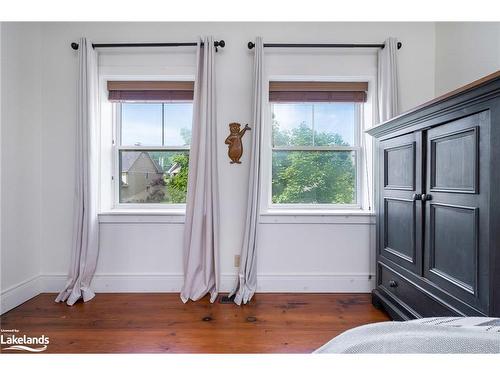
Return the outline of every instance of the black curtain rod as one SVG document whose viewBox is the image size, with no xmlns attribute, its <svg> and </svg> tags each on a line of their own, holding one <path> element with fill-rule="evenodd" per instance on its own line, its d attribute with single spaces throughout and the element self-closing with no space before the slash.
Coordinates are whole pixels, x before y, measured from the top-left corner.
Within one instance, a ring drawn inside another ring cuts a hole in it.
<svg viewBox="0 0 500 375">
<path fill-rule="evenodd" d="M 197 46 L 197 43 L 191 42 L 181 42 L 179 43 L 112 43 L 92 44 L 92 48 L 105 48 L 126 47 L 176 47 L 193 46 Z M 224 49 L 225 45 L 224 39 L 219 41 L 214 41 L 214 46 L 217 52 L 219 47 Z M 75 42 L 71 43 L 71 48 L 78 51 L 79 44 Z M 200 44 L 203 46 L 203 43 Z"/>
<path fill-rule="evenodd" d="M 286 43 L 266 43 L 262 46 L 266 47 L 287 48 L 384 48 L 386 44 L 321 44 L 323 43 L 317 44 L 308 44 Z M 248 48 L 252 50 L 255 46 L 255 42 L 248 42 Z M 402 47 L 402 43 L 398 41 L 397 45 L 397 49 L 400 49 Z"/>
</svg>

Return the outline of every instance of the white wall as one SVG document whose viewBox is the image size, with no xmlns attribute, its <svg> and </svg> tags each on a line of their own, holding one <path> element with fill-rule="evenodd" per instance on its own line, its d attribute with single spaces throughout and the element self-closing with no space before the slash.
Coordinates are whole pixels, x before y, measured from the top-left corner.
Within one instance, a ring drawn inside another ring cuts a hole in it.
<svg viewBox="0 0 500 375">
<path fill-rule="evenodd" d="M 115 41 L 191 41 L 201 34 L 212 34 L 226 41 L 227 47 L 217 55 L 220 184 L 222 208 L 221 268 L 225 290 L 231 286 L 236 270 L 233 264 L 233 255 L 238 253 L 242 238 L 248 168 L 249 162 L 244 156 L 242 166 L 229 165 L 223 143 L 229 122 L 236 121 L 245 123 L 250 121 L 252 53 L 247 50 L 246 43 L 260 33 L 267 41 L 380 42 L 392 34 L 404 42 L 404 48 L 400 51 L 401 101 L 404 110 L 432 97 L 434 92 L 434 24 L 405 24 L 401 23 L 359 24 L 242 24 L 200 23 L 188 24 L 130 23 L 108 24 L 104 23 L 56 24 L 44 24 L 43 108 L 42 163 L 54 167 L 44 171 L 42 182 L 42 210 L 44 217 L 51 218 L 42 222 L 42 273 L 59 277 L 66 272 L 69 256 L 68 248 L 71 240 L 72 179 L 75 94 L 76 53 L 69 48 L 69 43 L 84 35 L 97 42 Z M 357 218 L 330 224 L 293 222 L 289 223 L 271 222 L 262 225 L 261 247 L 259 254 L 259 273 L 268 280 L 289 280 L 295 277 L 328 279 L 329 283 L 317 287 L 322 290 L 368 290 L 370 286 L 370 230 L 369 218 Z M 153 276 L 165 280 L 165 289 L 176 290 L 182 272 L 181 259 L 182 223 L 138 223 L 128 218 L 129 223 L 101 223 L 101 250 L 97 274 L 98 289 L 113 284 L 116 279 L 148 279 Z M 316 285 L 313 281 L 309 286 L 298 283 L 290 283 L 288 289 L 299 290 Z M 336 280 L 346 278 L 353 280 L 350 287 Z M 168 55 L 177 53 L 166 50 L 165 59 L 168 66 Z M 272 283 L 260 286 L 268 290 L 273 288 Z M 49 278 L 54 286 L 56 277 Z M 312 56 L 309 65 L 316 61 Z M 332 69 L 330 75 L 339 73 Z M 283 56 L 284 61 L 291 56 Z"/>
<path fill-rule="evenodd" d="M 41 26 L 42 46 L 41 84 L 42 88 L 41 177 L 41 221 L 34 226 L 41 235 L 41 282 L 43 290 L 56 290 L 62 286 L 70 258 L 72 203 L 73 199 L 73 152 L 75 120 L 77 58 L 69 44 L 81 36 L 86 36 L 96 42 L 159 41 L 194 41 L 199 34 L 211 34 L 226 41 L 227 45 L 217 56 L 217 78 L 220 179 L 222 208 L 221 266 L 223 289 L 227 291 L 234 283 L 237 270 L 233 264 L 233 256 L 239 252 L 243 231 L 249 161 L 244 154 L 241 165 L 229 165 L 223 141 L 227 132 L 227 124 L 234 121 L 245 123 L 251 121 L 252 63 L 253 55 L 245 45 L 259 34 L 268 42 L 357 42 L 378 43 L 393 35 L 404 43 L 399 55 L 402 111 L 434 97 L 435 29 L 433 23 L 204 23 L 47 23 Z M 374 272 L 373 245 L 374 233 L 373 218 L 362 216 L 304 217 L 285 217 L 269 216 L 262 219 L 258 262 L 260 290 L 275 290 L 368 291 L 373 284 L 369 277 Z M 182 279 L 182 217 L 132 216 L 114 218 L 107 216 L 101 226 L 101 246 L 95 286 L 99 290 L 152 290 L 154 283 L 160 281 L 160 290 L 179 290 Z M 282 56 L 296 72 L 313 70 L 317 55 L 326 53 L 312 51 L 311 59 L 294 59 L 293 54 Z M 323 65 L 324 74 L 339 75 L 332 63 L 331 71 Z M 275 67 L 277 52 L 268 51 Z M 165 50 L 165 60 L 168 67 L 169 55 L 177 52 Z"/>
<path fill-rule="evenodd" d="M 500 23 L 476 22 L 438 22 L 436 28 L 436 96 L 455 89 L 500 69 Z"/>
<path fill-rule="evenodd" d="M 36 24 L 10 24 L 2 23 L 1 82 L 2 100 L 1 117 L 1 178 L 2 182 L 1 199 L 1 311 L 5 311 L 38 293 L 38 283 L 37 278 L 40 272 L 41 188 L 41 88 L 41 27 Z"/>
</svg>

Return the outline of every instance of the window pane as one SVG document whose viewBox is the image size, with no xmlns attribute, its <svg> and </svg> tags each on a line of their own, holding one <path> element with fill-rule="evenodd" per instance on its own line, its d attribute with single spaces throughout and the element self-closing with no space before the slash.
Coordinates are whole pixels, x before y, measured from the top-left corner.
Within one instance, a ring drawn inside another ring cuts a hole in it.
<svg viewBox="0 0 500 375">
<path fill-rule="evenodd" d="M 332 145 L 351 146 L 356 146 L 355 141 L 356 118 L 355 103 L 314 103 L 314 132 L 315 130 L 314 143 L 315 146 L 328 146 Z"/>
<path fill-rule="evenodd" d="M 185 203 L 186 199 L 189 155 L 188 151 L 120 151 L 120 203 Z"/>
<path fill-rule="evenodd" d="M 307 104 L 300 103 L 296 104 L 272 104 L 273 146 L 313 146 L 312 117 L 313 104 Z"/>
<path fill-rule="evenodd" d="M 128 146 L 162 146 L 162 103 L 122 103 L 121 122 L 121 144 Z"/>
<path fill-rule="evenodd" d="M 186 146 L 190 145 L 191 141 L 192 117 L 192 103 L 164 103 L 164 110 L 165 132 L 165 146 Z"/>
<path fill-rule="evenodd" d="M 272 164 L 272 202 L 284 204 L 356 204 L 356 151 L 273 151 Z"/>
</svg>

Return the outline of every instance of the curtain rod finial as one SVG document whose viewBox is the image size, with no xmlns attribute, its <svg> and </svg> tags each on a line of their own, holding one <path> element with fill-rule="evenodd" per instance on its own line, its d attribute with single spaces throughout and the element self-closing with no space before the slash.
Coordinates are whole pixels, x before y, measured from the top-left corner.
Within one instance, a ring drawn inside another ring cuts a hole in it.
<svg viewBox="0 0 500 375">
<path fill-rule="evenodd" d="M 71 43 L 71 48 L 75 50 L 78 50 L 79 46 L 79 44 L 74 42 Z"/>
<path fill-rule="evenodd" d="M 253 49 L 255 47 L 255 43 L 251 42 L 248 42 L 247 47 L 248 45 L 248 49 Z"/>
</svg>

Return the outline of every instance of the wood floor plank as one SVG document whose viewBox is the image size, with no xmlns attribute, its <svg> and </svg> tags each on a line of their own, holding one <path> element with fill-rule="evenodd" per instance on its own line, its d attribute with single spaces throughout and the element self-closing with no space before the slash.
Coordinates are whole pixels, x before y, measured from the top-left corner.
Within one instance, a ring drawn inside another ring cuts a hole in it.
<svg viewBox="0 0 500 375">
<path fill-rule="evenodd" d="M 18 329 L 20 335 L 36 336 L 44 334 L 51 339 L 46 353 L 309 353 L 345 330 L 364 324 L 389 320 L 385 313 L 374 308 L 369 294 L 295 294 L 263 293 L 257 294 L 247 306 L 237 306 L 233 304 L 210 303 L 208 298 L 183 304 L 176 293 L 101 293 L 88 303 L 78 303 L 71 307 L 54 302 L 55 294 L 42 294 L 1 316 L 1 329 Z"/>
</svg>

